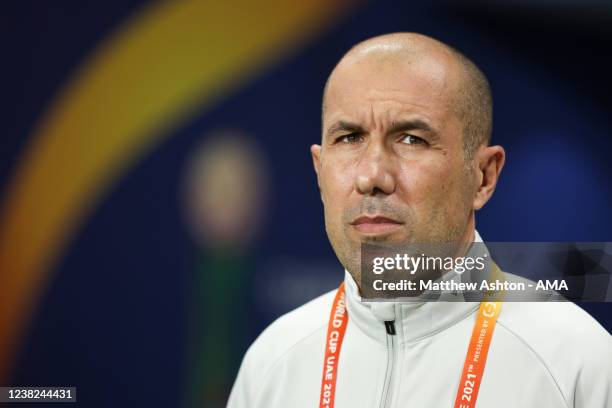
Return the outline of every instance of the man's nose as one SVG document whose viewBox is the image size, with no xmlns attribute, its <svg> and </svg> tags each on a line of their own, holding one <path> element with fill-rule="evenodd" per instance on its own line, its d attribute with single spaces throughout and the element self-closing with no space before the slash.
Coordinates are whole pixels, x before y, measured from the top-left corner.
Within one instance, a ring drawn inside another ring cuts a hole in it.
<svg viewBox="0 0 612 408">
<path fill-rule="evenodd" d="M 380 144 L 371 144 L 364 152 L 358 163 L 356 178 L 356 188 L 359 193 L 366 195 L 375 195 L 381 192 L 387 195 L 392 194 L 396 188 L 396 181 L 393 171 L 394 159 L 386 150 L 384 145 Z"/>
</svg>

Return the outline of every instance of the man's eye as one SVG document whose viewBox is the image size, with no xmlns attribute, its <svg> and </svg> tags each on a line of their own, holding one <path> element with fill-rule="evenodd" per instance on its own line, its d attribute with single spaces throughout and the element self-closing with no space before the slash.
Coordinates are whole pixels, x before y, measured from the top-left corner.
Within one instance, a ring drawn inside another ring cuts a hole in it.
<svg viewBox="0 0 612 408">
<path fill-rule="evenodd" d="M 353 134 L 349 134 L 341 136 L 336 139 L 336 143 L 347 143 L 352 144 L 361 142 L 363 138 L 362 137 L 361 135 L 354 133 Z"/>
<path fill-rule="evenodd" d="M 401 140 L 401 142 L 406 144 L 413 145 L 422 144 L 426 144 L 427 142 L 423 139 L 417 136 L 411 135 L 404 135 Z"/>
</svg>

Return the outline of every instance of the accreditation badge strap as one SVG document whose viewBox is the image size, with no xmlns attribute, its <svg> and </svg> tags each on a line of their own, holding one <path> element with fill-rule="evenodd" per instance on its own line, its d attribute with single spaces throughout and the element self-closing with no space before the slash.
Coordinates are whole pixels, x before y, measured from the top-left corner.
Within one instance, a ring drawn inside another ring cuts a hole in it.
<svg viewBox="0 0 612 408">
<path fill-rule="evenodd" d="M 483 375 L 489 348 L 502 303 L 498 301 L 482 301 L 480 306 L 467 352 L 456 398 L 454 408 L 475 408 L 478 393 Z M 332 305 L 327 331 L 319 408 L 334 408 L 337 375 L 340 353 L 348 321 L 348 314 L 346 308 L 345 287 L 343 282 L 338 289 Z"/>
<path fill-rule="evenodd" d="M 342 283 L 337 290 L 332 307 L 329 320 L 326 339 L 320 399 L 320 408 L 333 408 L 334 404 L 338 366 L 340 353 L 348 320 L 348 315 L 346 306 L 345 289 L 344 283 Z"/>
<path fill-rule="evenodd" d="M 503 292 L 498 292 L 493 294 L 487 293 L 480 305 L 476 320 L 467 352 L 457 393 L 454 408 L 475 408 L 480 386 L 484 373 L 488 353 L 493 334 L 502 305 Z M 494 262 L 491 279 L 498 279 L 502 277 L 502 272 Z"/>
<path fill-rule="evenodd" d="M 453 408 L 474 408 L 475 406 L 486 363 L 487 355 L 495 327 L 501 308 L 501 302 L 486 302 L 482 301 L 480 306 L 472 334 L 463 368 L 455 403 Z"/>
</svg>

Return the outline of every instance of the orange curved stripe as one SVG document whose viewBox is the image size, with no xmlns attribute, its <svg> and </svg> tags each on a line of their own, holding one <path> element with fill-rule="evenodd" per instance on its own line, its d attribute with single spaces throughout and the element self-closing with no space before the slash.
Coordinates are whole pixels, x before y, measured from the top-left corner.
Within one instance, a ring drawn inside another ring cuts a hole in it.
<svg viewBox="0 0 612 408">
<path fill-rule="evenodd" d="M 277 0 L 257 1 L 236 0 L 224 2 L 189 1 L 156 3 L 131 19 L 105 41 L 81 67 L 56 99 L 33 133 L 11 183 L 0 216 L 0 384 L 6 383 L 23 333 L 56 261 L 60 258 L 74 233 L 112 183 L 138 158 L 145 154 L 178 124 L 226 95 L 288 52 L 339 15 L 342 3 L 319 0 L 288 2 Z"/>
</svg>

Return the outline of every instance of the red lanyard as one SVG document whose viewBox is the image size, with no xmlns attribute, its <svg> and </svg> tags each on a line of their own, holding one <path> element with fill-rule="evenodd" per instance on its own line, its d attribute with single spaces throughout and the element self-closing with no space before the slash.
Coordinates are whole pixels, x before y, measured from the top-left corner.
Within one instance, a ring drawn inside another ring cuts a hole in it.
<svg viewBox="0 0 612 408">
<path fill-rule="evenodd" d="M 480 306 L 469 345 L 454 406 L 454 408 L 475 408 L 477 397 L 485 366 L 488 352 L 494 330 L 501 307 L 501 302 L 482 301 Z M 334 404 L 339 357 L 348 321 L 348 315 L 346 308 L 345 286 L 343 282 L 338 289 L 331 310 L 327 332 L 319 408 L 333 408 Z"/>
</svg>

